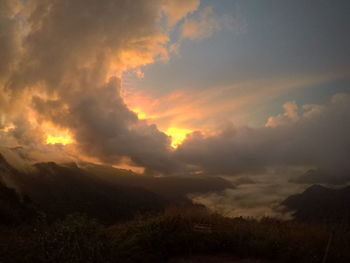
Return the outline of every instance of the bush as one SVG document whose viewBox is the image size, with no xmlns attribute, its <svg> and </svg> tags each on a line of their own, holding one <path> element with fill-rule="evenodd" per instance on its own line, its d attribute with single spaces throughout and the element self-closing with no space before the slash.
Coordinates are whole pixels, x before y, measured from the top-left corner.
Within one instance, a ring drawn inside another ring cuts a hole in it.
<svg viewBox="0 0 350 263">
<path fill-rule="evenodd" d="M 109 256 L 108 251 L 108 243 L 104 234 L 102 225 L 98 224 L 96 220 L 89 219 L 83 215 L 77 214 L 67 216 L 64 220 L 58 221 L 41 232 L 38 238 L 40 261 L 43 262 L 65 262 L 69 263 L 82 262 L 88 263 L 93 262 L 105 262 Z"/>
<path fill-rule="evenodd" d="M 236 255 L 243 258 L 250 257 L 271 260 L 279 262 L 321 262 L 324 255 L 331 229 L 327 226 L 302 224 L 294 222 L 283 222 L 271 219 L 257 220 L 240 218 L 230 219 L 213 214 L 199 213 L 195 211 L 191 214 L 173 212 L 155 217 L 141 218 L 124 225 L 120 225 L 110 228 L 108 232 L 113 242 L 113 254 L 115 258 L 124 259 L 120 262 L 164 262 L 170 258 L 179 256 L 195 254 L 214 254 L 227 253 Z M 327 262 L 350 262 L 350 253 L 347 248 L 350 243 L 350 235 L 348 231 L 338 231 L 332 243 Z M 210 231 L 199 231 L 195 229 L 197 224 L 204 224 L 210 227 Z"/>
<path fill-rule="evenodd" d="M 238 218 L 232 219 L 209 213 L 205 210 L 198 210 L 179 208 L 173 208 L 158 216 L 141 216 L 127 223 L 117 224 L 107 228 L 94 220 L 79 214 L 71 215 L 50 225 L 43 222 L 36 226 L 30 225 L 11 228 L 7 227 L 0 228 L 0 263 L 30 262 L 41 263 L 56 262 L 69 263 L 82 262 L 86 263 L 97 262 L 148 263 L 165 262 L 169 259 L 194 255 L 212 255 L 229 254 L 244 258 L 254 258 L 286 263 L 291 262 L 311 263 L 322 262 L 330 235 L 332 235 L 332 240 L 327 259 L 327 263 L 341 263 L 350 262 L 350 232 L 347 226 L 332 226 L 300 223 L 291 221 L 285 222 L 267 218 L 260 220 Z"/>
</svg>

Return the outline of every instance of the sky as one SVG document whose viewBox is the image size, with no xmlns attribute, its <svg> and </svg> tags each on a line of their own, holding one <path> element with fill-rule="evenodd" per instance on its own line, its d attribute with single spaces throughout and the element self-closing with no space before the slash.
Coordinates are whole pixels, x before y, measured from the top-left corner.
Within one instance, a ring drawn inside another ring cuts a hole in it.
<svg viewBox="0 0 350 263">
<path fill-rule="evenodd" d="M 22 147 L 25 157 L 32 161 L 85 161 L 129 168 L 162 175 L 193 175 L 264 178 L 265 185 L 275 178 L 287 175 L 284 182 L 344 184 L 350 180 L 350 166 L 348 160 L 350 149 L 350 30 L 350 1 L 302 0 L 279 1 L 275 0 L 187 0 L 134 0 L 0 0 L 0 145 L 7 147 Z"/>
<path fill-rule="evenodd" d="M 323 103 L 332 93 L 348 91 L 349 71 L 349 39 L 348 35 L 350 24 L 348 13 L 350 4 L 346 1 L 311 1 L 307 3 L 300 1 L 232 1 L 203 1 L 200 8 L 188 17 L 195 20 L 203 9 L 212 7 L 211 19 L 222 21 L 220 26 L 215 27 L 196 39 L 186 38 L 182 40 L 177 54 L 173 55 L 166 63 L 158 62 L 143 68 L 144 75 L 141 80 L 126 74 L 125 78 L 129 89 L 145 93 L 156 99 L 178 94 L 182 95 L 174 104 L 195 111 L 209 111 L 199 117 L 188 116 L 178 122 L 178 114 L 172 119 L 164 120 L 165 129 L 171 121 L 184 128 L 199 129 L 216 126 L 218 117 L 241 124 L 260 125 L 271 115 L 279 112 L 282 104 L 287 101 L 294 100 L 300 104 Z M 151 115 L 160 110 L 158 105 L 153 109 L 148 109 L 148 102 L 144 109 L 149 110 Z M 180 29 L 176 28 L 172 33 L 175 37 Z M 184 101 L 183 96 L 189 99 Z"/>
</svg>

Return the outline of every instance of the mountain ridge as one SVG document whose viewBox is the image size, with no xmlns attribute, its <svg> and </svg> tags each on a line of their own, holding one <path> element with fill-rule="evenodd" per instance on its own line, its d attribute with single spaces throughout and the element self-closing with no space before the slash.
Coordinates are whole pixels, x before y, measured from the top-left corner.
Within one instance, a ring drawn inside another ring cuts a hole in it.
<svg viewBox="0 0 350 263">
<path fill-rule="evenodd" d="M 309 187 L 303 193 L 292 195 L 285 199 L 281 204 L 294 212 L 295 219 L 302 221 L 325 222 L 335 222 L 350 223 L 350 186 L 346 186 L 342 188 L 333 189 L 317 184 Z"/>
</svg>

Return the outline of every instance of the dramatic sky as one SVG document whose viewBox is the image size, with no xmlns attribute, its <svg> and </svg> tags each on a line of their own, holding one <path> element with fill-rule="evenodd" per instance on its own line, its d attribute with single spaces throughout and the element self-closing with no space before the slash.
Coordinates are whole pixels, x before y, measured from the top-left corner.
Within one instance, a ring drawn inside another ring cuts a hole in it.
<svg viewBox="0 0 350 263">
<path fill-rule="evenodd" d="M 320 183 L 342 184 L 350 180 L 350 15 L 350 2 L 346 0 L 292 0 L 288 1 L 272 0 L 71 0 L 0 0 L 0 145 L 8 147 L 21 146 L 27 158 L 34 161 L 73 159 L 126 167 L 168 175 L 175 174 L 192 174 L 217 175 L 233 178 L 245 178 L 264 175 L 265 181 L 283 177 L 296 183 Z"/>
</svg>

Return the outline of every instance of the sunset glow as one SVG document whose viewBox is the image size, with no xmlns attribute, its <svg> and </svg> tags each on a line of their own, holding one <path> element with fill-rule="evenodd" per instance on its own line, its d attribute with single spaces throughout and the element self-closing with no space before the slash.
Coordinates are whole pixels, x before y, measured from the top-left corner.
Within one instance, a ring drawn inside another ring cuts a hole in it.
<svg viewBox="0 0 350 263">
<path fill-rule="evenodd" d="M 191 133 L 193 131 L 189 129 L 183 129 L 172 127 L 168 129 L 167 130 L 165 133 L 170 136 L 171 136 L 171 145 L 173 148 L 177 148 L 186 138 L 187 134 Z"/>
<path fill-rule="evenodd" d="M 74 139 L 72 137 L 71 133 L 66 129 L 61 129 L 49 124 L 50 123 L 44 123 L 42 126 L 43 129 L 46 134 L 47 134 L 45 142 L 47 144 L 53 144 L 51 145 L 57 144 L 66 145 L 74 143 Z"/>
<path fill-rule="evenodd" d="M 147 114 L 143 112 L 139 109 L 133 109 L 132 111 L 137 114 L 138 119 L 145 119 L 150 118 L 146 115 Z"/>
<path fill-rule="evenodd" d="M 5 128 L 0 129 L 0 131 L 6 132 L 10 131 L 10 130 L 15 128 L 16 127 L 12 124 L 10 124 L 4 127 Z"/>
<path fill-rule="evenodd" d="M 346 246 L 350 241 L 350 131 L 350 1 L 256 0 L 139 0 L 0 0 L 0 244 L 7 248 L 0 250 L 0 262 L 79 262 L 249 262 L 329 262 L 350 262 L 350 251 Z M 171 246 L 165 246 L 158 237 L 171 242 Z M 92 231 L 81 231 L 95 225 L 99 228 Z M 145 228 L 152 228 L 148 236 L 143 233 Z M 229 244 L 218 251 L 220 243 Z M 19 229 L 29 230 L 19 236 Z M 152 227 L 156 221 L 162 228 Z"/>
<path fill-rule="evenodd" d="M 139 108 L 136 108 L 131 110 L 137 114 L 138 119 L 142 120 L 143 119 L 153 119 L 151 120 L 156 122 L 155 123 L 159 125 L 159 129 L 169 136 L 171 137 L 171 147 L 175 149 L 176 148 L 184 141 L 187 135 L 188 134 L 192 132 L 192 130 L 190 129 L 185 128 L 169 127 L 168 129 L 166 123 L 162 123 L 156 116 L 160 117 L 163 114 L 159 113 L 155 116 L 153 115 L 150 116 L 144 112 L 144 111 Z M 162 113 L 165 115 L 168 113 L 164 112 Z"/>
<path fill-rule="evenodd" d="M 65 145 L 70 144 L 74 142 L 72 138 L 69 135 L 57 136 L 48 135 L 46 138 L 46 144 L 60 144 Z"/>
</svg>

